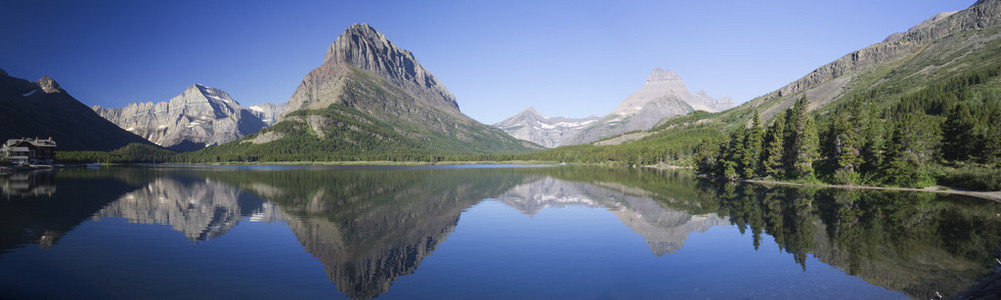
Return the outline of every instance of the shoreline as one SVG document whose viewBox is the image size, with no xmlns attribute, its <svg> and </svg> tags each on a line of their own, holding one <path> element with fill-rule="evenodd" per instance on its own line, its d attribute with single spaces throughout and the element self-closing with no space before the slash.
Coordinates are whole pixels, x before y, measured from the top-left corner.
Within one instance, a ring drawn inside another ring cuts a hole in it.
<svg viewBox="0 0 1001 300">
<path fill-rule="evenodd" d="M 855 189 L 864 190 L 878 190 L 897 191 L 920 192 L 929 192 L 943 194 L 961 195 L 979 198 L 997 202 L 1001 202 L 1001 191 L 977 191 L 959 190 L 944 186 L 934 186 L 923 188 L 889 187 L 858 185 L 843 185 L 825 184 L 801 183 L 769 180 L 751 179 L 739 179 L 735 181 L 766 185 L 778 185 L 801 186 L 829 188 L 835 188 L 855 190 Z"/>
<path fill-rule="evenodd" d="M 943 194 L 959 195 L 973 197 L 997 202 L 1001 202 L 1001 191 L 974 191 L 957 189 L 939 185 L 923 188 L 890 187 L 863 185 L 844 185 L 817 183 L 802 183 L 772 180 L 754 179 L 737 179 L 733 181 L 767 185 L 777 185 L 798 186 L 847 189 L 874 190 L 898 191 L 917 192 L 929 192 Z M 649 165 L 648 167 L 661 170 L 670 169 L 693 169 L 692 167 L 669 165 Z"/>
<path fill-rule="evenodd" d="M 429 162 L 397 161 L 322 161 L 316 162 L 297 161 L 293 162 L 228 162 L 206 163 L 156 163 L 164 165 L 180 164 L 185 165 L 212 165 L 225 166 L 232 165 L 236 166 L 243 165 L 287 165 L 296 166 L 300 165 L 307 166 L 410 166 L 433 165 L 558 165 L 559 163 L 543 161 L 451 161 Z"/>
</svg>

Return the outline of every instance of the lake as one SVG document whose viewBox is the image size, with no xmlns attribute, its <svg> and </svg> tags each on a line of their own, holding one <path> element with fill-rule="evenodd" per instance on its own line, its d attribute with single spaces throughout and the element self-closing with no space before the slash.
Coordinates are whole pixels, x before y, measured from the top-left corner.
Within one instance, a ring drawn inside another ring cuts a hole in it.
<svg viewBox="0 0 1001 300">
<path fill-rule="evenodd" d="M 227 298 L 480 299 L 845 298 L 924 298 L 954 295 L 973 285 L 996 255 L 1001 242 L 1001 204 L 982 199 L 926 193 L 783 187 L 713 182 L 698 178 L 689 171 L 559 166 L 296 167 L 286 166 L 174 167 L 147 166 L 64 170 L 0 176 L 0 298 L 132 298 L 211 299 Z"/>
</svg>

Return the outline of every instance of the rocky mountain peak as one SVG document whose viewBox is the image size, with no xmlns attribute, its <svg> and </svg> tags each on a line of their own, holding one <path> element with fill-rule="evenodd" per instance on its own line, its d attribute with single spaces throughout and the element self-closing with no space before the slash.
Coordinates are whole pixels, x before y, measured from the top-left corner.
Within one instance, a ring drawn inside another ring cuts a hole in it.
<svg viewBox="0 0 1001 300">
<path fill-rule="evenodd" d="M 516 115 L 529 115 L 542 116 L 542 114 L 537 111 L 533 106 L 530 106 Z"/>
<path fill-rule="evenodd" d="M 324 59 L 324 65 L 334 66 L 339 65 L 347 65 L 371 72 L 412 93 L 434 104 L 448 106 L 458 110 L 455 98 L 435 76 L 421 65 L 411 52 L 392 43 L 382 34 L 369 25 L 364 23 L 350 25 L 329 47 Z"/>
<path fill-rule="evenodd" d="M 647 84 L 649 84 L 652 82 L 664 82 L 677 81 L 681 81 L 681 77 L 676 73 L 670 70 L 666 70 L 659 68 L 655 68 L 648 77 Z"/>
<path fill-rule="evenodd" d="M 647 104 L 661 98 L 674 98 L 680 100 L 684 100 L 690 97 L 690 92 L 687 87 L 678 74 L 672 71 L 659 68 L 655 68 L 648 77 L 644 85 L 621 103 L 610 115 L 634 115 L 644 108 Z"/>
<path fill-rule="evenodd" d="M 60 93 L 64 92 L 64 91 L 55 80 L 47 76 L 44 76 L 38 80 L 38 83 L 43 92 L 48 93 Z"/>
</svg>

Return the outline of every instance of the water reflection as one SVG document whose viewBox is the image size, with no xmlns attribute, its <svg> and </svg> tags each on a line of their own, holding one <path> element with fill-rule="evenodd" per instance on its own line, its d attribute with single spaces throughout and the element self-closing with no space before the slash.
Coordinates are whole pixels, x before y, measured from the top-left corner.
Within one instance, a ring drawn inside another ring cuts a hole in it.
<svg viewBox="0 0 1001 300">
<path fill-rule="evenodd" d="M 952 295 L 973 284 L 996 247 L 1001 244 L 1001 205 L 980 200 L 915 193 L 856 191 L 726 184 L 697 180 L 690 173 L 646 170 L 577 168 L 505 169 L 342 169 L 251 171 L 117 169 L 113 170 L 68 170 L 0 180 L 9 201 L 0 204 L 0 255 L 10 249 L 33 244 L 49 249 L 87 218 L 124 218 L 135 223 L 168 225 L 191 240 L 212 240 L 228 233 L 244 219 L 253 222 L 285 222 L 306 251 L 318 260 L 339 291 L 354 299 L 370 299 L 387 292 L 398 277 L 413 273 L 455 229 L 463 212 L 485 199 L 495 199 L 525 214 L 534 216 L 545 209 L 571 206 L 604 207 L 632 231 L 642 236 L 654 256 L 679 252 L 691 233 L 731 224 L 750 236 L 755 249 L 770 238 L 806 271 L 809 255 L 872 283 L 919 298 L 935 297 L 936 293 Z M 15 184 L 19 191 L 52 190 L 47 193 L 6 192 Z"/>
<path fill-rule="evenodd" d="M 4 195 L 7 199 L 14 197 L 33 197 L 45 196 L 50 197 L 55 193 L 56 189 L 52 171 L 34 171 L 30 172 L 19 172 L 4 177 L 0 177 L 0 194 Z"/>
<path fill-rule="evenodd" d="M 606 182 L 597 184 L 559 180 L 551 177 L 545 177 L 532 182 L 516 186 L 499 196 L 498 200 L 526 214 L 533 215 L 545 208 L 572 206 L 605 207 L 619 218 L 621 222 L 637 233 L 643 236 L 654 255 L 661 256 L 681 249 L 689 233 L 696 232 L 706 232 L 710 227 L 730 224 L 725 218 L 718 217 L 715 213 L 694 215 L 682 210 L 672 209 L 661 204 L 654 199 L 656 195 L 648 191 L 619 184 Z"/>
<path fill-rule="evenodd" d="M 929 299 L 958 293 L 975 283 L 974 279 L 985 271 L 985 263 L 991 261 L 1001 243 L 1001 222 L 999 206 L 991 201 L 953 196 L 940 196 L 930 193 L 869 191 L 783 187 L 768 187 L 757 185 L 716 184 L 703 182 L 702 188 L 718 199 L 721 214 L 730 216 L 730 220 L 742 229 L 751 229 L 756 248 L 765 233 L 773 237 L 776 243 L 806 269 L 805 258 L 811 253 L 823 262 L 840 268 L 873 284 L 903 292 L 912 297 Z"/>
<path fill-rule="evenodd" d="M 223 235 L 239 222 L 241 216 L 252 216 L 251 221 L 272 221 L 283 220 L 282 214 L 256 197 L 246 197 L 240 188 L 203 178 L 180 177 L 158 177 L 144 187 L 123 196 L 103 208 L 95 214 L 95 219 L 106 218 L 125 218 L 135 223 L 150 224 L 166 224 L 193 240 L 207 240 Z"/>
<path fill-rule="evenodd" d="M 9 176 L 0 176 L 0 184 L 6 199 L 0 202 L 0 254 L 28 245 L 38 245 L 45 250 L 55 245 L 61 237 L 85 220 L 91 219 L 92 215 L 112 200 L 136 187 L 132 182 L 120 180 L 116 177 L 109 177 L 107 171 L 99 174 L 89 173 L 85 176 L 65 180 L 58 178 L 64 175 L 70 178 L 82 173 L 78 170 L 65 170 L 57 172 L 46 171 L 14 174 Z M 134 180 L 142 180 L 142 176 L 135 176 Z M 58 182 L 59 189 L 55 188 Z"/>
</svg>

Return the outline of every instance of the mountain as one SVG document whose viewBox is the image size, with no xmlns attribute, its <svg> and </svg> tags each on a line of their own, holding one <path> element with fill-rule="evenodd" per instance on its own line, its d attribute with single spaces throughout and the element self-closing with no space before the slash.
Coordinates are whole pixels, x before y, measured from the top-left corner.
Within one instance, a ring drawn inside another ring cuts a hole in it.
<svg viewBox="0 0 1001 300">
<path fill-rule="evenodd" d="M 512 138 L 500 130 L 481 124 L 461 112 L 455 98 L 436 77 L 421 65 L 410 51 L 400 48 L 368 24 L 353 24 L 328 49 L 322 64 L 307 74 L 288 102 L 280 122 L 237 143 L 214 149 L 207 149 L 206 156 L 291 160 L 308 159 L 332 160 L 365 158 L 386 159 L 385 155 L 428 155 L 432 154 L 522 152 L 540 147 Z M 289 143 L 297 144 L 294 150 L 288 148 Z"/>
<path fill-rule="evenodd" d="M 523 140 L 532 142 L 550 148 L 562 145 L 568 139 L 575 136 L 588 125 L 600 119 L 598 116 L 594 116 L 583 118 L 548 117 L 541 114 L 532 107 L 529 108 L 499 123 L 492 125 L 514 137 Z"/>
<path fill-rule="evenodd" d="M 23 137 L 40 138 L 52 137 L 57 143 L 59 151 L 108 151 L 120 148 L 132 143 L 150 144 L 145 140 L 124 130 L 103 118 L 63 90 L 56 81 L 48 77 L 44 77 L 34 82 L 9 76 L 5 71 L 0 70 L 0 108 L 0 140 Z"/>
<path fill-rule="evenodd" d="M 261 107 L 257 111 L 242 106 L 224 91 L 199 84 L 193 84 L 179 95 L 166 102 L 149 102 L 131 103 L 123 108 L 104 108 L 100 106 L 92 106 L 93 110 L 103 117 L 123 128 L 160 146 L 177 151 L 192 151 L 228 142 L 259 131 L 268 125 L 261 118 L 273 118 L 275 108 L 269 107 L 270 112 Z"/>
<path fill-rule="evenodd" d="M 280 116 L 284 113 L 286 104 L 284 103 L 275 104 L 271 103 L 266 103 L 258 105 L 252 105 L 248 108 L 267 126 L 271 126 L 278 122 Z"/>
<path fill-rule="evenodd" d="M 885 40 L 845 55 L 772 92 L 720 113 L 697 113 L 667 120 L 646 131 L 622 135 L 602 141 L 621 145 L 617 147 L 595 148 L 588 158 L 597 161 L 625 160 L 632 164 L 656 163 L 662 161 L 683 161 L 691 158 L 697 145 L 706 138 L 722 137 L 726 133 L 748 126 L 755 112 L 759 113 L 763 124 L 768 125 L 781 112 L 793 106 L 796 100 L 805 97 L 808 103 L 808 109 L 821 120 L 856 97 L 886 119 L 884 123 L 892 125 L 891 112 L 904 113 L 919 117 L 924 115 L 941 120 L 944 112 L 957 103 L 964 102 L 976 109 L 975 113 L 986 115 L 997 105 L 997 88 L 1001 82 L 1001 45 L 1001 0 L 981 0 L 964 10 L 939 14 L 912 27 L 904 33 L 892 34 Z M 893 133 L 888 127 L 885 133 Z"/>
<path fill-rule="evenodd" d="M 806 96 L 811 102 L 811 109 L 815 109 L 842 99 L 848 98 L 856 92 L 884 87 L 892 80 L 908 77 L 913 86 L 919 86 L 968 70 L 979 62 L 963 61 L 963 58 L 975 58 L 976 54 L 991 50 L 990 45 L 998 40 L 997 28 L 1001 21 L 1001 0 L 982 0 L 961 11 L 940 13 L 912 27 L 904 33 L 893 33 L 883 41 L 848 54 L 816 69 L 805 76 L 777 90 L 752 100 L 741 107 L 757 108 L 765 120 L 773 117 L 780 111 L 792 106 L 793 102 L 801 96 Z"/>
<path fill-rule="evenodd" d="M 531 108 L 514 116 L 494 125 L 515 137 L 549 147 L 589 143 L 611 136 L 630 131 L 650 129 L 664 118 L 685 114 L 697 110 L 716 112 L 728 109 L 734 106 L 733 100 L 729 98 L 712 98 L 704 91 L 691 93 L 679 75 L 671 71 L 658 68 L 652 71 L 643 87 L 624 100 L 612 112 L 601 118 L 572 119 L 559 117 L 553 118 L 540 115 Z"/>
</svg>

